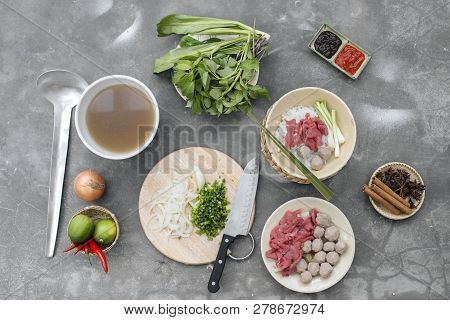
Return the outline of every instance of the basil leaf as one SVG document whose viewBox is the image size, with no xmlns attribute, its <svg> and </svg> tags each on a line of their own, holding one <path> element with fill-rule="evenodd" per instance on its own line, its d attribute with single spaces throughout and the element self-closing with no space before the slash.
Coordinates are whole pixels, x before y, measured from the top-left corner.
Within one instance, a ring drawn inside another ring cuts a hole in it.
<svg viewBox="0 0 450 320">
<path fill-rule="evenodd" d="M 256 99 L 260 97 L 267 99 L 270 99 L 267 88 L 263 87 L 259 85 L 249 86 L 249 94 L 252 99 Z"/>
<path fill-rule="evenodd" d="M 203 70 L 200 74 L 203 87 L 204 90 L 208 90 L 209 89 L 210 81 L 210 77 L 208 72 L 204 71 Z"/>
<path fill-rule="evenodd" d="M 223 78 L 225 78 L 229 77 L 233 74 L 235 70 L 227 65 L 227 66 L 224 67 L 226 68 L 220 69 L 216 72 Z"/>
<path fill-rule="evenodd" d="M 211 90 L 210 89 L 209 93 L 212 98 L 216 100 L 219 100 L 220 99 L 222 95 L 222 91 L 220 89 L 216 88 L 215 88 Z"/>
<path fill-rule="evenodd" d="M 221 114 L 223 111 L 224 103 L 223 105 L 222 101 L 217 101 L 216 106 L 216 108 L 219 114 Z"/>
<path fill-rule="evenodd" d="M 251 78 L 252 80 L 255 74 L 255 71 L 253 70 L 246 70 L 244 71 L 243 71 L 242 75 L 242 79 L 246 81 L 247 82 L 251 80 Z"/>
<path fill-rule="evenodd" d="M 191 61 L 187 60 L 179 60 L 175 65 L 175 69 L 178 70 L 182 70 L 187 71 L 192 69 L 193 67 L 193 63 Z"/>
<path fill-rule="evenodd" d="M 202 99 L 202 105 L 206 108 L 204 109 L 208 109 L 211 108 L 212 104 L 211 99 L 207 97 L 203 96 Z"/>
<path fill-rule="evenodd" d="M 259 67 L 259 60 L 257 59 L 247 59 L 243 61 L 242 61 L 240 65 L 240 69 L 241 68 L 245 71 L 253 71 L 258 69 Z"/>
<path fill-rule="evenodd" d="M 234 67 L 237 65 L 237 61 L 230 55 L 231 56 L 228 56 L 227 60 L 227 64 L 228 66 L 233 68 Z"/>
<path fill-rule="evenodd" d="M 217 73 L 216 72 L 219 67 L 219 65 L 215 62 L 209 59 L 204 59 L 203 61 L 203 65 L 204 65 L 206 69 L 213 73 Z"/>
</svg>

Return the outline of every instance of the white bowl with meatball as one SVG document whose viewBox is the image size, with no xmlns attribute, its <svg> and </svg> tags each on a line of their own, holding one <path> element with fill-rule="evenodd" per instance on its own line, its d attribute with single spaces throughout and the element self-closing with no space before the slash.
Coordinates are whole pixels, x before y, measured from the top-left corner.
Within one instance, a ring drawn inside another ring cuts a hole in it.
<svg viewBox="0 0 450 320">
<path fill-rule="evenodd" d="M 291 290 L 304 293 L 313 293 L 325 290 L 339 282 L 347 273 L 353 261 L 355 253 L 355 240 L 352 228 L 344 213 L 331 203 L 318 198 L 305 197 L 291 200 L 283 204 L 273 212 L 265 224 L 261 238 L 261 251 L 264 262 L 269 272 L 275 280 L 285 287 Z M 296 238 L 300 243 L 294 241 L 286 242 L 282 237 L 283 230 L 289 233 L 289 238 L 296 237 L 289 223 L 296 223 L 292 217 L 294 212 L 304 224 L 304 231 L 300 224 L 296 224 L 294 229 L 300 236 Z M 291 248 L 282 248 L 278 251 L 279 244 L 291 246 Z"/>
</svg>

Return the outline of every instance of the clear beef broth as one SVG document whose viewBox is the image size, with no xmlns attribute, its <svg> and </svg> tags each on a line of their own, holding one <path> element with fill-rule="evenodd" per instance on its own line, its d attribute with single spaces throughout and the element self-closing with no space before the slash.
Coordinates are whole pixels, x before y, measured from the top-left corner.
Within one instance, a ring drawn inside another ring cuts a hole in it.
<svg viewBox="0 0 450 320">
<path fill-rule="evenodd" d="M 152 104 L 146 96 L 137 89 L 124 85 L 116 85 L 105 89 L 97 94 L 87 109 L 87 127 L 91 136 L 98 145 L 112 152 L 122 153 L 137 149 L 144 144 L 146 140 L 154 128 L 155 116 Z"/>
</svg>

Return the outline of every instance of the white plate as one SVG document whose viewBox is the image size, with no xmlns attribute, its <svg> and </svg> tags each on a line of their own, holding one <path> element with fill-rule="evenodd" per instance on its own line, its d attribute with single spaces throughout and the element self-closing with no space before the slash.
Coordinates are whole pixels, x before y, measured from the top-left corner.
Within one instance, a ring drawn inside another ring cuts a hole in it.
<svg viewBox="0 0 450 320">
<path fill-rule="evenodd" d="M 261 253 L 265 264 L 272 277 L 283 286 L 291 290 L 304 293 L 313 293 L 322 291 L 331 287 L 341 280 L 347 273 L 353 261 L 355 250 L 355 240 L 353 231 L 350 223 L 342 211 L 329 202 L 318 198 L 310 197 L 304 197 L 291 200 L 278 207 L 271 215 L 267 221 L 264 227 L 261 238 Z M 346 245 L 346 250 L 341 256 L 339 261 L 328 278 L 324 279 L 319 276 L 313 277 L 313 280 L 308 284 L 301 283 L 298 272 L 286 277 L 275 271 L 275 260 L 270 259 L 265 256 L 265 252 L 270 249 L 269 244 L 271 230 L 277 225 L 287 210 L 293 210 L 302 209 L 302 212 L 307 214 L 311 208 L 315 208 L 320 212 L 326 213 L 331 217 L 333 224 L 337 226 L 340 230 L 340 238 Z"/>
<path fill-rule="evenodd" d="M 205 35 L 192 35 L 191 37 L 195 39 L 200 41 L 204 41 L 212 37 L 213 36 Z M 251 85 L 256 85 L 258 81 L 259 77 L 259 69 L 258 69 L 255 74 L 253 78 L 248 82 Z M 182 94 L 178 87 L 174 85 L 175 88 L 178 94 L 186 101 L 187 101 L 187 97 L 186 97 L 183 95 Z M 231 38 L 234 36 L 220 36 L 216 38 L 222 39 Z M 268 40 L 270 39 L 270 35 L 269 34 L 265 34 L 264 37 L 268 38 L 266 39 Z M 179 45 L 176 47 L 179 48 Z"/>
</svg>

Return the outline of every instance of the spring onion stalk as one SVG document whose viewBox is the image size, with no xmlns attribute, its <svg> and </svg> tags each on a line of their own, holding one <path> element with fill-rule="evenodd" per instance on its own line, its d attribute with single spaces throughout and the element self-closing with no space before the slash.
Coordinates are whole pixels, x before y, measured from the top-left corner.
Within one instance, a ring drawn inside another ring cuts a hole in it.
<svg viewBox="0 0 450 320">
<path fill-rule="evenodd" d="M 328 129 L 329 133 L 327 137 L 329 146 L 335 149 L 335 154 L 337 158 L 340 153 L 340 149 L 339 145 L 344 143 L 345 139 L 341 132 L 341 131 L 337 123 L 336 119 L 333 122 L 332 115 L 327 108 L 326 101 L 317 101 L 314 106 L 317 113 L 319 117 L 326 125 Z M 333 108 L 332 113 L 336 112 Z M 335 119 L 336 115 L 335 113 Z"/>
<path fill-rule="evenodd" d="M 335 156 L 337 159 L 340 155 L 340 147 L 338 139 L 337 125 L 336 120 L 336 110 L 333 109 L 331 115 L 332 117 L 333 133 L 335 141 Z"/>
<path fill-rule="evenodd" d="M 332 123 L 331 115 L 330 114 L 326 104 L 326 101 L 318 101 L 320 110 L 321 110 L 330 123 Z M 345 139 L 341 132 L 340 128 L 337 126 L 337 122 L 336 124 L 337 128 L 337 133 L 339 144 L 343 144 L 345 141 Z"/>
<path fill-rule="evenodd" d="M 334 192 L 319 179 L 288 149 L 269 131 L 264 125 L 260 123 L 254 115 L 250 112 L 248 112 L 247 115 L 253 123 L 254 122 L 274 143 L 296 166 L 300 170 L 316 189 L 327 201 L 331 200 Z"/>
</svg>

